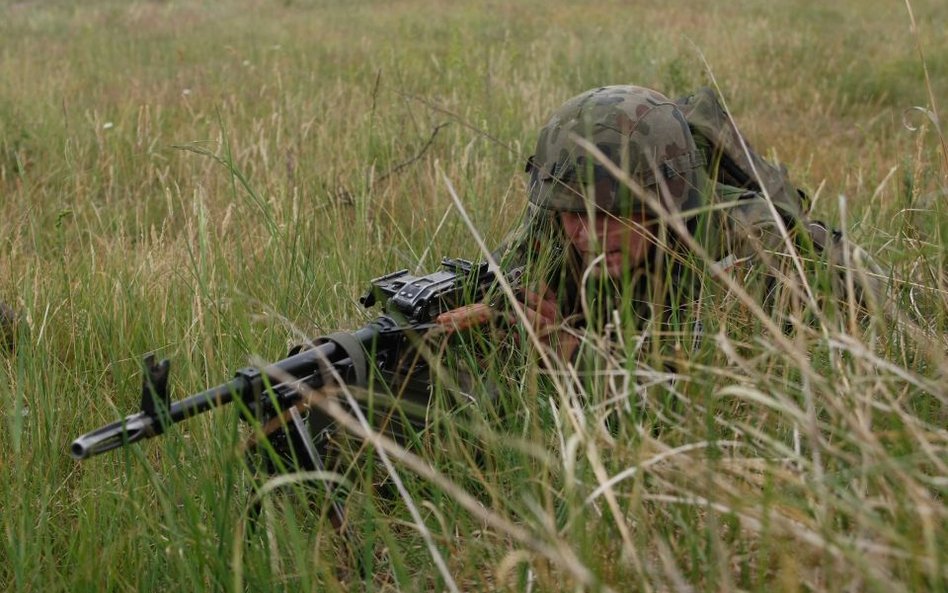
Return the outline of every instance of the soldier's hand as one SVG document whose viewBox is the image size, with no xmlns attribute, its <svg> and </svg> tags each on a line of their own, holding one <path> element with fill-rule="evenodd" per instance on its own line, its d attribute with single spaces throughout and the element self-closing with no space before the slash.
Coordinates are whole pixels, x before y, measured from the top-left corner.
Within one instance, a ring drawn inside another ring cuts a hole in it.
<svg viewBox="0 0 948 593">
<path fill-rule="evenodd" d="M 551 348 L 564 360 L 571 359 L 579 343 L 579 338 L 566 327 L 558 302 L 557 295 L 545 285 L 541 285 L 539 292 L 523 289 L 523 309 L 526 317 L 536 333 L 542 344 Z"/>
</svg>

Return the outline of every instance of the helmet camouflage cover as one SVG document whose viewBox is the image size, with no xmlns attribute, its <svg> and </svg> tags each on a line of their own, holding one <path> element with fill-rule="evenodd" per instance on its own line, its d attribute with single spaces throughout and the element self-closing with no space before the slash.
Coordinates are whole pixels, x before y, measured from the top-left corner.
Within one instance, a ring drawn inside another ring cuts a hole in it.
<svg viewBox="0 0 948 593">
<path fill-rule="evenodd" d="M 670 211 L 678 212 L 697 207 L 701 202 L 700 172 L 704 164 L 683 114 L 671 100 L 656 91 L 636 86 L 616 85 L 589 90 L 569 100 L 555 111 L 540 133 L 535 154 L 527 162 L 527 172 L 531 174 L 529 200 L 536 206 L 547 210 L 585 212 L 592 206 L 611 213 L 622 213 L 646 206 L 628 188 L 609 173 L 599 160 L 576 142 L 577 137 L 586 139 L 642 187 L 661 197 L 664 207 Z"/>
</svg>

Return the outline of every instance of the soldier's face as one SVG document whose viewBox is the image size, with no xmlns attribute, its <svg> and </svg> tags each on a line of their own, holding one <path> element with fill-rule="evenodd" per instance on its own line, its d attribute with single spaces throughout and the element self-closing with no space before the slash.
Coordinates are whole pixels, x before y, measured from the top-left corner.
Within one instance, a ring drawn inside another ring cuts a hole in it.
<svg viewBox="0 0 948 593">
<path fill-rule="evenodd" d="M 560 220 L 569 242 L 583 258 L 584 264 L 589 265 L 596 258 L 603 254 L 603 260 L 594 268 L 594 273 L 605 274 L 614 279 L 620 279 L 626 270 L 634 269 L 645 261 L 651 244 L 649 227 L 653 226 L 653 222 L 648 215 L 643 212 L 627 216 L 616 216 L 605 213 L 597 213 L 592 218 L 585 213 L 569 212 L 560 212 Z"/>
</svg>

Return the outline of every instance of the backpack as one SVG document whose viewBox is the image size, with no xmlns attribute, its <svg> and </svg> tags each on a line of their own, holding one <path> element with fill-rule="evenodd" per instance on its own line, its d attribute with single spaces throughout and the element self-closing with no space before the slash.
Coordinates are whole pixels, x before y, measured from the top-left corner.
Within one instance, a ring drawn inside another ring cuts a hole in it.
<svg viewBox="0 0 948 593">
<path fill-rule="evenodd" d="M 688 96 L 680 98 L 674 101 L 685 117 L 698 147 L 705 154 L 709 172 L 717 171 L 716 181 L 727 185 L 761 194 L 766 193 L 780 212 L 791 220 L 802 221 L 806 219 L 810 204 L 808 196 L 790 182 L 786 167 L 770 163 L 754 151 L 736 128 L 733 121 L 713 90 L 705 86 Z"/>
<path fill-rule="evenodd" d="M 692 94 L 675 101 L 687 120 L 696 144 L 704 154 L 709 172 L 718 183 L 758 195 L 766 192 L 786 225 L 793 232 L 794 227 L 809 239 L 809 243 L 826 256 L 839 273 L 834 275 L 834 290 L 839 295 L 846 294 L 845 271 L 848 266 L 854 268 L 855 296 L 859 302 L 865 304 L 867 298 L 880 304 L 886 292 L 886 275 L 874 259 L 859 246 L 844 238 L 841 232 L 820 221 L 809 219 L 810 198 L 804 192 L 791 183 L 786 167 L 769 162 L 754 151 L 740 133 L 715 92 L 711 88 L 703 87 Z M 738 200 L 744 204 L 732 212 L 743 224 L 745 229 L 772 227 L 773 221 L 769 210 L 760 199 Z M 779 251 L 782 241 L 776 234 L 769 237 Z"/>
</svg>

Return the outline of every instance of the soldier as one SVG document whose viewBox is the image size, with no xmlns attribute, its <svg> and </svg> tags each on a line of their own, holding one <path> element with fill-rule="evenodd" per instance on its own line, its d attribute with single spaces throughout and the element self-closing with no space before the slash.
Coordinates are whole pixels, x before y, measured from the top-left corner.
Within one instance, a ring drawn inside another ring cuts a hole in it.
<svg viewBox="0 0 948 593">
<path fill-rule="evenodd" d="M 703 288 L 699 272 L 711 264 L 719 269 L 756 267 L 764 270 L 759 295 L 772 309 L 788 305 L 776 302 L 775 281 L 794 277 L 791 255 L 800 249 L 820 254 L 836 268 L 833 282 L 839 296 L 845 296 L 845 286 L 854 286 L 860 303 L 881 297 L 880 272 L 862 251 L 806 216 L 806 196 L 790 184 L 785 170 L 762 159 L 748 148 L 712 91 L 705 89 L 676 103 L 654 90 L 633 86 L 610 86 L 590 90 L 571 99 L 556 110 L 539 134 L 535 156 L 528 158 L 529 204 L 524 224 L 496 255 L 508 263 L 541 262 L 546 271 L 536 290 L 524 292 L 525 312 L 545 342 L 566 359 L 572 359 L 584 328 L 612 320 L 611 310 L 626 310 L 625 319 L 663 323 L 680 316 L 682 307 L 699 299 Z"/>
</svg>

